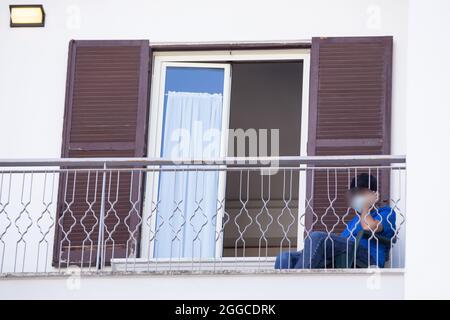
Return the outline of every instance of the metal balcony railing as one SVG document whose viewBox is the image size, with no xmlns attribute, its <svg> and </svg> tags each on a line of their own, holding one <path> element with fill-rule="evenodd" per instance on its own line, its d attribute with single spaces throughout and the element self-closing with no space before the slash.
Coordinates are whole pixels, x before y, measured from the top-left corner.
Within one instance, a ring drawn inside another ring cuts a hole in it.
<svg viewBox="0 0 450 320">
<path fill-rule="evenodd" d="M 0 272 L 2 276 L 21 274 L 58 274 L 74 271 L 96 273 L 174 271 L 274 271 L 275 260 L 279 255 L 278 267 L 302 269 L 320 268 L 327 269 L 343 268 L 348 269 L 381 267 L 390 268 L 402 268 L 404 264 L 405 196 L 406 165 L 404 156 L 320 156 L 313 157 L 229 158 L 221 159 L 179 161 L 147 158 L 7 159 L 0 160 Z M 350 207 L 348 189 L 354 179 L 357 185 L 362 173 L 376 180 L 378 200 L 370 209 L 372 216 L 392 232 L 383 234 L 375 230 L 356 230 L 363 222 L 355 210 Z M 313 246 L 321 252 L 313 252 Z"/>
</svg>

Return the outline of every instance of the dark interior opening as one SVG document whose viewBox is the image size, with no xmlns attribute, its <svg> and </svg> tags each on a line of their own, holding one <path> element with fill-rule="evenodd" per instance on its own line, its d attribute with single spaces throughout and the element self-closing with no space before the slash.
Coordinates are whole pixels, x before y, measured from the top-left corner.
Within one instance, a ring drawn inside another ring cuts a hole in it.
<svg viewBox="0 0 450 320">
<path fill-rule="evenodd" d="M 299 173 L 291 170 L 279 170 L 275 175 L 261 175 L 259 171 L 231 171 L 227 173 L 225 210 L 228 215 L 225 219 L 224 234 L 224 249 L 223 256 L 273 256 L 281 250 L 296 248 L 298 221 L 298 193 Z M 270 136 L 270 129 L 279 129 L 279 156 L 300 156 L 300 139 L 303 63 L 299 61 L 280 62 L 274 61 L 266 62 L 232 62 L 232 78 L 230 112 L 230 129 L 268 129 L 268 155 L 272 155 Z M 246 139 L 246 154 L 237 154 L 237 140 L 229 146 L 228 156 L 255 156 L 249 153 L 249 139 Z M 262 155 L 258 147 L 258 155 Z"/>
</svg>

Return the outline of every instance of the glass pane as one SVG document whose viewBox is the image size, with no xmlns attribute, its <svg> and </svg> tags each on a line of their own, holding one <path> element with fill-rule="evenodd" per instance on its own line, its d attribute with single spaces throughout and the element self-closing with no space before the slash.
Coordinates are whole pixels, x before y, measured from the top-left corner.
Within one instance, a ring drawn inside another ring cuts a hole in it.
<svg viewBox="0 0 450 320">
<path fill-rule="evenodd" d="M 166 71 L 165 88 L 166 95 L 169 91 L 186 92 L 215 93 L 223 94 L 224 78 L 224 69 L 220 68 L 176 67 L 167 67 Z"/>
</svg>

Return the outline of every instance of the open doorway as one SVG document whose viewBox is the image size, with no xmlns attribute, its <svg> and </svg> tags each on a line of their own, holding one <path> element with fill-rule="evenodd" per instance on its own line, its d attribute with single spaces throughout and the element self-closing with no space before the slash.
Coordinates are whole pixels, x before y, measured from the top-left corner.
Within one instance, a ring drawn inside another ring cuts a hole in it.
<svg viewBox="0 0 450 320">
<path fill-rule="evenodd" d="M 261 175 L 260 171 L 245 172 L 229 171 L 226 178 L 226 196 L 225 209 L 229 216 L 228 221 L 224 228 L 223 256 L 273 256 L 282 249 L 295 249 L 297 244 L 299 185 L 298 171 L 280 170 L 274 175 Z M 303 60 L 298 61 L 266 61 L 238 62 L 232 63 L 232 77 L 229 128 L 247 130 L 279 130 L 278 150 L 270 150 L 274 143 L 269 132 L 267 136 L 267 155 L 292 156 L 300 156 L 301 140 L 301 132 Z M 245 154 L 239 154 L 236 141 L 229 141 L 228 156 L 253 156 L 250 145 L 250 133 L 246 138 Z M 257 149 L 257 153 L 260 157 L 265 151 Z M 257 146 L 262 147 L 259 140 Z M 257 139 L 263 139 L 260 134 Z"/>
<path fill-rule="evenodd" d="M 148 157 L 172 158 L 172 151 L 165 147 L 173 144 L 172 133 L 167 131 L 173 121 L 179 118 L 202 122 L 202 130 L 211 128 L 202 118 L 207 114 L 201 113 L 194 117 L 184 117 L 185 110 L 172 111 L 178 98 L 183 98 L 191 110 L 193 97 L 199 104 L 207 96 L 210 101 L 208 110 L 213 110 L 211 101 L 221 99 L 222 121 L 222 132 L 214 158 L 225 156 L 250 156 L 251 147 L 245 146 L 246 154 L 237 154 L 229 147 L 229 136 L 224 129 L 267 130 L 267 155 L 284 156 L 306 156 L 307 124 L 307 109 L 301 107 L 308 104 L 307 96 L 309 67 L 309 51 L 301 49 L 284 50 L 261 50 L 214 52 L 155 52 L 149 125 Z M 302 196 L 304 190 L 298 170 L 281 170 L 272 175 L 261 175 L 259 170 L 248 171 L 244 177 L 240 177 L 238 171 L 226 170 L 213 179 L 209 179 L 206 174 L 193 174 L 195 182 L 204 176 L 210 180 L 210 184 L 199 184 L 203 187 L 192 188 L 185 184 L 191 175 L 180 169 L 174 174 L 149 172 L 146 177 L 144 212 L 143 220 L 149 222 L 143 225 L 142 240 L 141 253 L 154 258 L 192 258 L 272 256 L 284 249 L 295 250 L 302 241 L 301 217 L 299 205 L 304 203 Z M 278 130 L 278 152 L 273 151 L 270 130 Z M 218 75 L 221 90 L 210 91 L 212 74 Z M 211 138 L 200 142 L 194 139 L 187 150 L 197 150 L 197 145 L 211 144 Z M 181 127 L 189 132 L 190 137 L 196 137 L 193 124 L 187 123 Z M 187 158 L 198 159 L 202 157 L 196 151 L 187 153 Z M 217 195 L 218 207 L 212 210 L 213 193 Z M 171 74 L 176 71 L 175 87 L 171 88 Z M 165 176 L 174 178 L 165 183 Z M 264 155 L 257 149 L 257 156 Z M 245 195 L 240 191 L 249 190 Z"/>
</svg>

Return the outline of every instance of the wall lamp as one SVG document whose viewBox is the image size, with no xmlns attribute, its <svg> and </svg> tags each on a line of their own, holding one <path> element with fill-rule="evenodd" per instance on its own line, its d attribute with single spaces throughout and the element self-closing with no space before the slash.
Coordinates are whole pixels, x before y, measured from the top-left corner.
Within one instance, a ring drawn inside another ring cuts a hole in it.
<svg viewBox="0 0 450 320">
<path fill-rule="evenodd" d="M 45 14 L 44 10 L 43 5 L 10 5 L 10 27 L 44 27 L 45 23 Z"/>
</svg>

